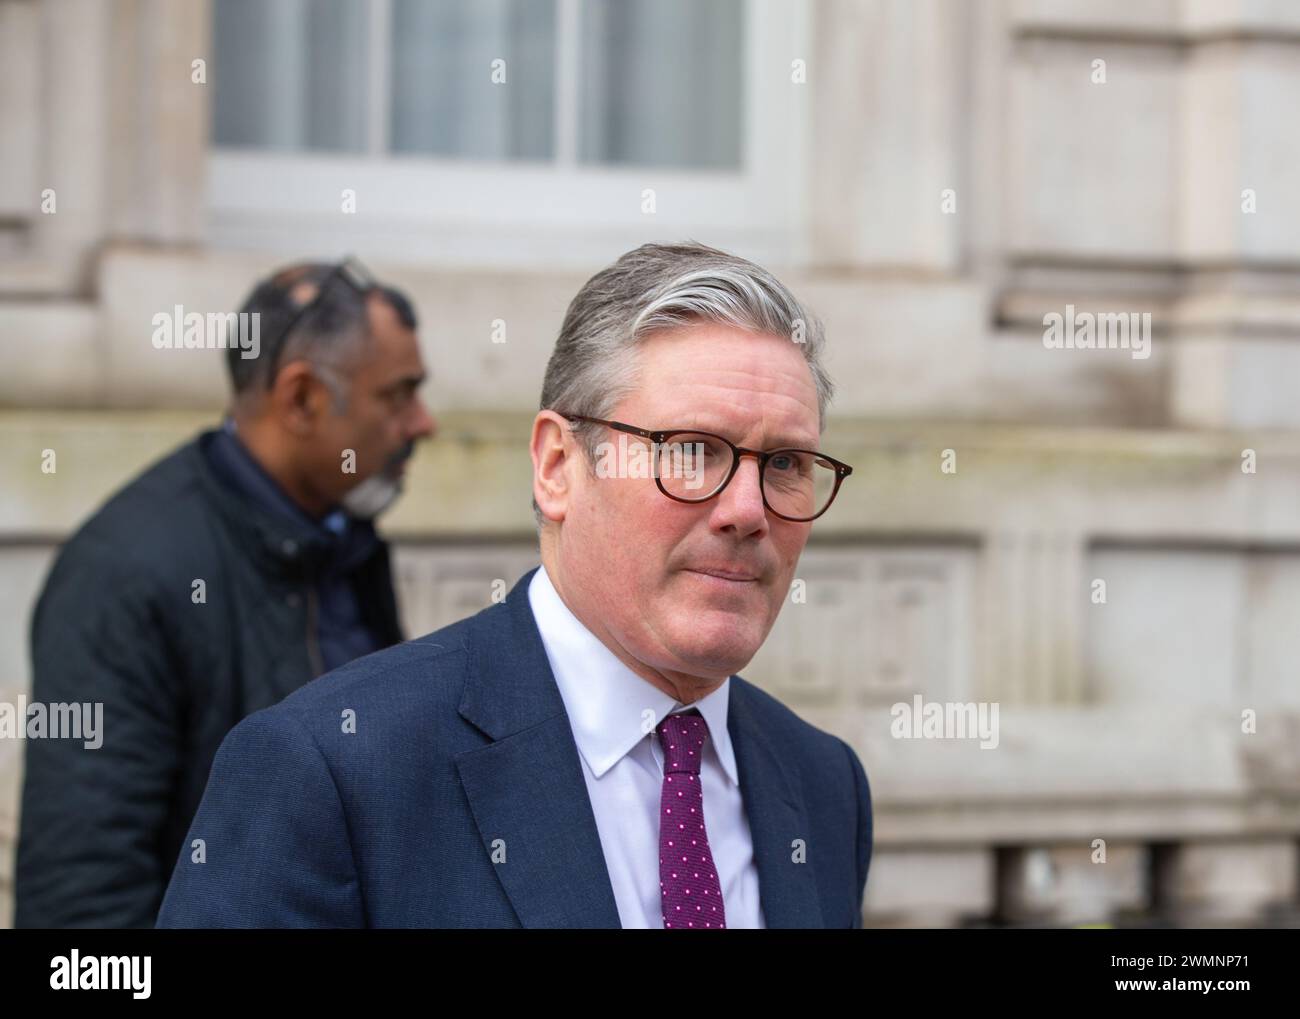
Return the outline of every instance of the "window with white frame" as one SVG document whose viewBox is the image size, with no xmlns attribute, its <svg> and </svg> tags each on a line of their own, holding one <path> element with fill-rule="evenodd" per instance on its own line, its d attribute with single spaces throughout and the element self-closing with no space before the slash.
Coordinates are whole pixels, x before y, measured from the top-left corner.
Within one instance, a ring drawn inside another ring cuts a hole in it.
<svg viewBox="0 0 1300 1019">
<path fill-rule="evenodd" d="M 578 262 L 608 256 L 639 240 L 692 237 L 777 261 L 792 260 L 802 211 L 801 172 L 807 87 L 792 69 L 805 58 L 805 5 L 784 0 L 213 0 L 212 149 L 210 171 L 211 231 L 215 242 L 353 251 L 386 256 L 501 262 Z M 355 216 L 343 215 L 343 192 L 351 193 Z"/>
</svg>

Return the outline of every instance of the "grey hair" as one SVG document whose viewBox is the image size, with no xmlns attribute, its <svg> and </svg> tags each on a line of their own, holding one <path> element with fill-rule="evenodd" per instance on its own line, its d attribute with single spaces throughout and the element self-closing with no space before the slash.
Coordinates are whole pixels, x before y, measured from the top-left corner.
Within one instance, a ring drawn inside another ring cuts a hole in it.
<svg viewBox="0 0 1300 1019">
<path fill-rule="evenodd" d="M 821 322 L 772 273 L 751 261 L 692 241 L 676 244 L 645 244 L 627 253 L 588 280 L 570 303 L 545 374 L 539 408 L 605 419 L 638 382 L 635 344 L 651 333 L 702 321 L 724 323 L 752 332 L 790 338 L 799 345 L 808 364 L 818 399 L 819 429 L 824 430 L 827 409 L 835 389 L 821 362 L 825 335 Z M 597 427 L 580 421 L 571 425 L 587 452 L 590 467 L 595 461 Z M 534 497 L 533 508 L 539 527 L 545 520 Z"/>
</svg>

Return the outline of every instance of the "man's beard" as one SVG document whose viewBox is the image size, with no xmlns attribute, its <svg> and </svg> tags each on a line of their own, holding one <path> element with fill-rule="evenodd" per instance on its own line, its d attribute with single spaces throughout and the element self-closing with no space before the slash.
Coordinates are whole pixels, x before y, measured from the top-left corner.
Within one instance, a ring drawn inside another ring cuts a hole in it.
<svg viewBox="0 0 1300 1019">
<path fill-rule="evenodd" d="M 415 444 L 411 441 L 401 448 L 381 469 L 352 488 L 340 501 L 340 505 L 350 517 L 360 520 L 372 520 L 392 505 L 403 490 L 402 480 L 395 472 L 396 468 L 411 455 Z"/>
</svg>

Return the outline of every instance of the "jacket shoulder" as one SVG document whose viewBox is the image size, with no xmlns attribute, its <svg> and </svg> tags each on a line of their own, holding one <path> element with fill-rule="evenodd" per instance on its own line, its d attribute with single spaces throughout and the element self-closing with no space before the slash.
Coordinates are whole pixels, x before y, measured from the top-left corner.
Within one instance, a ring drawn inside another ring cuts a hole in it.
<svg viewBox="0 0 1300 1019">
<path fill-rule="evenodd" d="M 172 451 L 119 489 L 74 532 L 58 551 L 44 581 L 31 620 L 37 631 L 51 615 L 73 618 L 110 618 L 132 604 L 141 614 L 154 611 L 162 595 L 181 591 L 188 605 L 190 578 L 207 576 L 219 566 L 220 556 L 209 522 L 215 514 L 204 495 L 197 438 Z M 112 598 L 102 597 L 105 591 L 114 593 Z"/>
<path fill-rule="evenodd" d="M 354 660 L 323 675 L 291 693 L 277 705 L 264 710 L 286 712 L 313 729 L 316 719 L 327 718 L 331 727 L 338 721 L 337 706 L 343 704 L 375 710 L 387 718 L 410 712 L 442 708 L 456 709 L 465 677 L 471 632 L 477 617 L 471 616 L 426 635 L 399 643 Z"/>
<path fill-rule="evenodd" d="M 130 565 L 132 572 L 138 572 L 143 564 L 138 551 L 145 540 L 155 552 L 145 560 L 163 560 L 169 551 L 193 549 L 198 524 L 208 511 L 202 492 L 200 453 L 197 439 L 193 439 L 153 463 L 115 492 L 77 529 L 61 550 L 59 559 L 84 559 L 107 565 L 117 562 Z"/>
</svg>

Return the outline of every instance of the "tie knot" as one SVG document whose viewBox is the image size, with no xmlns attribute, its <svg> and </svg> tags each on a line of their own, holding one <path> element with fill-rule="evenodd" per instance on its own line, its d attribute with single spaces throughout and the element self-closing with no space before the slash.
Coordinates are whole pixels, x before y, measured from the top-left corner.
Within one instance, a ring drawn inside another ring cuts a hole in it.
<svg viewBox="0 0 1300 1019">
<path fill-rule="evenodd" d="M 701 768 L 702 749 L 709 735 L 707 723 L 696 709 L 686 712 L 669 715 L 658 725 L 656 730 L 660 738 L 665 760 L 664 772 L 682 772 L 699 775 Z"/>
</svg>

